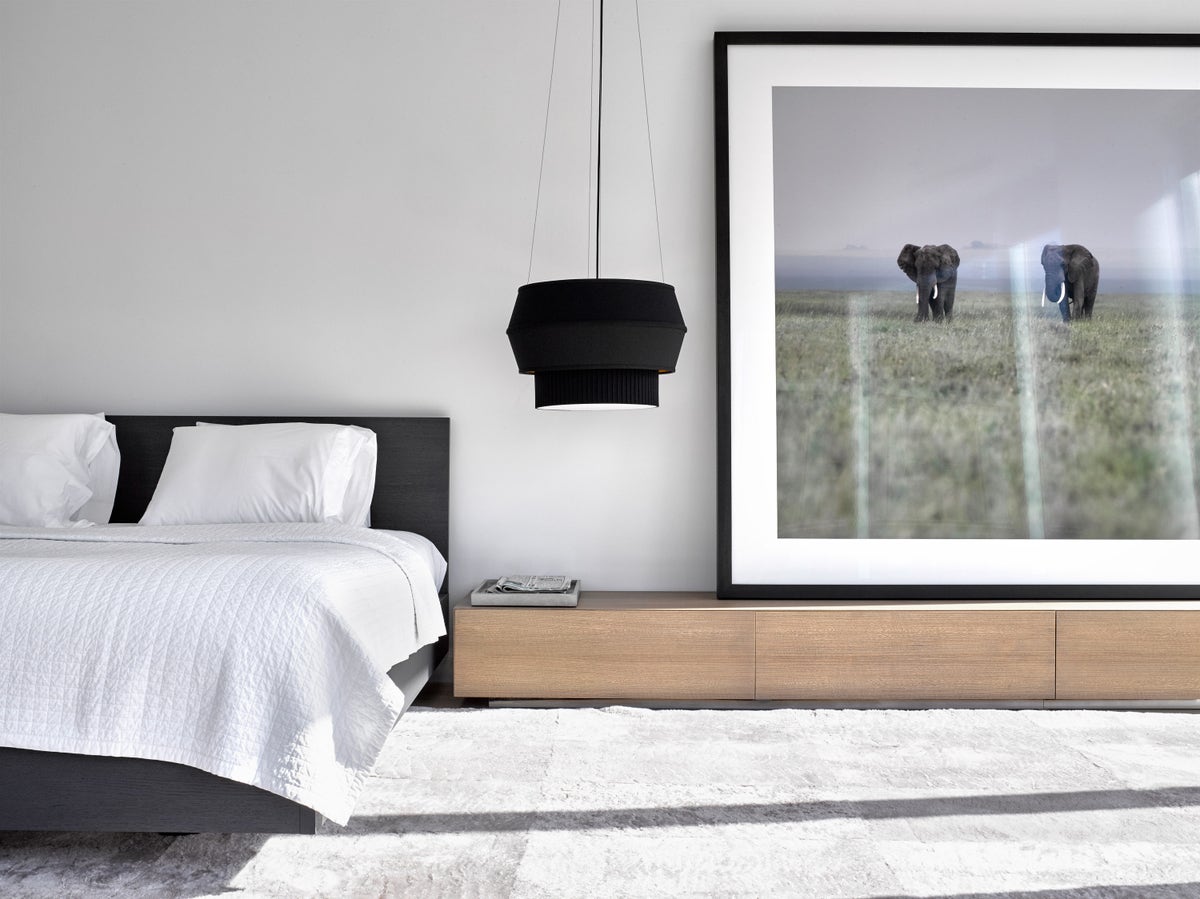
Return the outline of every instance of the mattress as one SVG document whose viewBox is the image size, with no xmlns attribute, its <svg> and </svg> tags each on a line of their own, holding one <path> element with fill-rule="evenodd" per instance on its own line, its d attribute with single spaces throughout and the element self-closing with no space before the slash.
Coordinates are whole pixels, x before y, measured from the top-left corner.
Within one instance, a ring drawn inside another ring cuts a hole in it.
<svg viewBox="0 0 1200 899">
<path fill-rule="evenodd" d="M 0 745 L 35 750 L 159 759 L 188 765 L 282 795 L 344 825 L 406 698 L 386 675 L 389 667 L 446 633 L 438 590 L 446 565 L 431 543 L 418 535 L 326 524 L 111 526 L 82 529 L 0 529 Z"/>
</svg>

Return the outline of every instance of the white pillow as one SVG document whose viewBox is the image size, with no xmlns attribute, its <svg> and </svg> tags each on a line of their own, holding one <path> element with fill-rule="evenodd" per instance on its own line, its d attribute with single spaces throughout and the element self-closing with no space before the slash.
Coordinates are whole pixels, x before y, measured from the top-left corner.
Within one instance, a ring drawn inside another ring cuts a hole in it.
<svg viewBox="0 0 1200 899">
<path fill-rule="evenodd" d="M 93 519 L 106 522 L 111 511 L 119 459 L 115 441 L 115 428 L 100 415 L 71 414 L 18 415 L 0 413 L 0 524 L 17 526 L 62 527 L 90 523 Z"/>
<path fill-rule="evenodd" d="M 110 430 L 108 438 L 89 466 L 89 486 L 93 495 L 76 514 L 73 520 L 104 524 L 110 521 L 114 504 L 118 481 L 120 462 L 120 451 L 117 443 L 116 428 L 110 424 Z M 95 416 L 104 422 L 104 414 L 99 414 Z"/>
<path fill-rule="evenodd" d="M 141 520 L 142 525 L 271 522 L 337 522 L 361 526 L 366 524 L 374 486 L 377 451 L 375 434 L 367 429 L 341 425 L 297 422 L 247 425 L 203 425 L 175 428 L 169 453 L 151 501 Z"/>
</svg>

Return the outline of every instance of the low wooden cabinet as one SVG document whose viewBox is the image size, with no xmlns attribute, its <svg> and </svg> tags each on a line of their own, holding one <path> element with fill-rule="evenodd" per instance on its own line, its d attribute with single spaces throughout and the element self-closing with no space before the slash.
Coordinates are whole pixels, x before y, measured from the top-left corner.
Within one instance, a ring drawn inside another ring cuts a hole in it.
<svg viewBox="0 0 1200 899">
<path fill-rule="evenodd" d="M 583 593 L 578 608 L 472 607 L 464 602 L 455 606 L 452 624 L 455 696 L 492 699 L 739 700 L 882 702 L 1002 702 L 1200 700 L 1200 602 L 874 602 L 724 601 L 703 593 Z"/>
</svg>

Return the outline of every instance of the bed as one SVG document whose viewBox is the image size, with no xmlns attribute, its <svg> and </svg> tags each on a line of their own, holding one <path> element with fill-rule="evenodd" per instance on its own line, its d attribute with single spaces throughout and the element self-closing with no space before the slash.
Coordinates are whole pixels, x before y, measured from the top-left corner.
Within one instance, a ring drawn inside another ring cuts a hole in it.
<svg viewBox="0 0 1200 899">
<path fill-rule="evenodd" d="M 42 751 L 0 746 L 0 830 L 315 833 L 321 817 L 315 809 L 272 792 L 186 765 L 152 759 Z M 297 421 L 355 425 L 373 430 L 379 445 L 375 491 L 370 505 L 371 529 L 411 532 L 425 536 L 448 560 L 449 419 L 442 418 L 204 417 L 203 421 L 229 425 Z M 115 427 L 122 457 L 112 522 L 137 523 L 148 505 L 166 459 L 174 426 L 195 425 L 198 416 L 108 416 Z M 402 692 L 405 710 L 445 653 L 445 636 L 425 646 L 389 670 L 387 675 Z M 444 579 L 439 601 L 445 618 L 447 593 Z"/>
</svg>

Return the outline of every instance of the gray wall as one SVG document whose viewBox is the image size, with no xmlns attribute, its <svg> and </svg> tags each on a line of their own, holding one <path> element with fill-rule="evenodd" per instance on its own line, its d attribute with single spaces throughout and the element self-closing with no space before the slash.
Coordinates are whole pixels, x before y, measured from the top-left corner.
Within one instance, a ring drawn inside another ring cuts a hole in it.
<svg viewBox="0 0 1200 899">
<path fill-rule="evenodd" d="M 1129 3 L 1112 0 L 977 2 L 642 0 L 641 15 L 666 279 L 676 285 L 689 330 L 676 374 L 662 380 L 662 408 L 645 413 L 535 413 L 530 378 L 517 375 L 504 333 L 516 287 L 527 280 L 555 6 L 552 0 L 412 0 L 408 2 L 305 2 L 0 0 L 0 408 L 11 411 L 99 410 L 125 413 L 444 414 L 453 417 L 452 545 L 456 593 L 488 575 L 521 571 L 572 573 L 593 588 L 711 588 L 715 580 L 715 349 L 711 37 L 714 30 L 846 30 L 1196 31 L 1200 20 L 1194 0 Z M 603 275 L 659 278 L 632 2 L 609 0 L 606 42 Z M 532 279 L 588 274 L 588 3 L 565 0 Z"/>
</svg>

